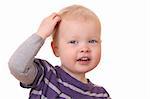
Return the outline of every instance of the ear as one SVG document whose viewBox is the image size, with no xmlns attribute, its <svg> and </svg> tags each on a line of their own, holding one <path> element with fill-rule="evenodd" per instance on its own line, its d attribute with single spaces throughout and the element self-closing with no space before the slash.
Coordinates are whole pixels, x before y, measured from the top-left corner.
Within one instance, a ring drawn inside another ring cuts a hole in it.
<svg viewBox="0 0 150 99">
<path fill-rule="evenodd" d="M 59 57 L 58 48 L 56 45 L 57 44 L 52 41 L 51 44 L 52 49 L 55 56 L 58 57 Z"/>
</svg>

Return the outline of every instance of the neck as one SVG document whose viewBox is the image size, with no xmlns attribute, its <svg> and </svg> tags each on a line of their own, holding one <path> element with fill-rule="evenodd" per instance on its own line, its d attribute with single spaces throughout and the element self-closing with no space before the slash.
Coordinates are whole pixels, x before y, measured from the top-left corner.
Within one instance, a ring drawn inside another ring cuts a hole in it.
<svg viewBox="0 0 150 99">
<path fill-rule="evenodd" d="M 62 66 L 61 67 L 62 69 L 70 75 L 76 79 L 83 83 L 88 83 L 88 82 L 85 76 L 85 73 L 74 73 L 68 70 Z"/>
</svg>

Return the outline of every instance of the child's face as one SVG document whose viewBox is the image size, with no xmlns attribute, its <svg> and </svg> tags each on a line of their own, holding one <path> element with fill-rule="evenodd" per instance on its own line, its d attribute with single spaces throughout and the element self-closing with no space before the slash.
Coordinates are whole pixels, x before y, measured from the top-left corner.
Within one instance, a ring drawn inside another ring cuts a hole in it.
<svg viewBox="0 0 150 99">
<path fill-rule="evenodd" d="M 101 56 L 101 50 L 100 31 L 100 26 L 98 22 L 96 21 L 81 22 L 77 21 L 73 21 L 63 20 L 60 25 L 58 33 L 58 43 L 56 48 L 55 49 L 53 48 L 54 51 L 60 58 L 62 66 L 65 70 L 72 73 L 83 74 L 91 70 L 97 66 L 100 60 Z"/>
</svg>

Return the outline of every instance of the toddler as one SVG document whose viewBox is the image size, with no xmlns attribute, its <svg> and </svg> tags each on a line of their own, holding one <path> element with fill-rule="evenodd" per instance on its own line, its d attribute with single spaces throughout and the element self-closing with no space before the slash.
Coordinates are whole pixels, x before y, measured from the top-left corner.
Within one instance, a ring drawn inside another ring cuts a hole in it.
<svg viewBox="0 0 150 99">
<path fill-rule="evenodd" d="M 11 57 L 9 61 L 9 68 L 12 74 L 20 81 L 20 85 L 25 88 L 31 88 L 29 99 L 110 99 L 110 97 L 106 90 L 102 86 L 98 86 L 94 84 L 88 79 L 85 76 L 85 74 L 95 68 L 99 64 L 101 57 L 101 25 L 98 17 L 89 9 L 80 5 L 72 5 L 61 10 L 57 13 L 53 13 L 42 21 L 36 33 L 35 33 L 26 40 L 19 47 L 14 53 Z M 44 41 L 50 36 L 52 36 L 51 46 L 55 56 L 60 58 L 61 66 L 52 66 L 48 61 L 41 59 L 35 57 L 38 52 L 44 43 Z"/>
</svg>

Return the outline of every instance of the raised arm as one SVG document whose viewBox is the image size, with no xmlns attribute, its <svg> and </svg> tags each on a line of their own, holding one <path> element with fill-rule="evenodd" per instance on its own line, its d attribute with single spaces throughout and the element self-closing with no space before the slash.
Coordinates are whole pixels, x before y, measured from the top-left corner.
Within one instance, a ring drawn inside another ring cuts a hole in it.
<svg viewBox="0 0 150 99">
<path fill-rule="evenodd" d="M 37 32 L 31 36 L 21 44 L 18 48 L 13 54 L 9 60 L 8 64 L 9 66 L 10 71 L 13 76 L 21 82 L 25 84 L 31 84 L 34 80 L 36 76 L 37 72 L 36 66 L 33 61 L 36 55 L 44 43 L 45 39 L 50 36 L 54 29 L 56 24 L 60 21 L 60 18 L 55 12 L 48 17 L 44 19 L 41 23 Z"/>
</svg>

